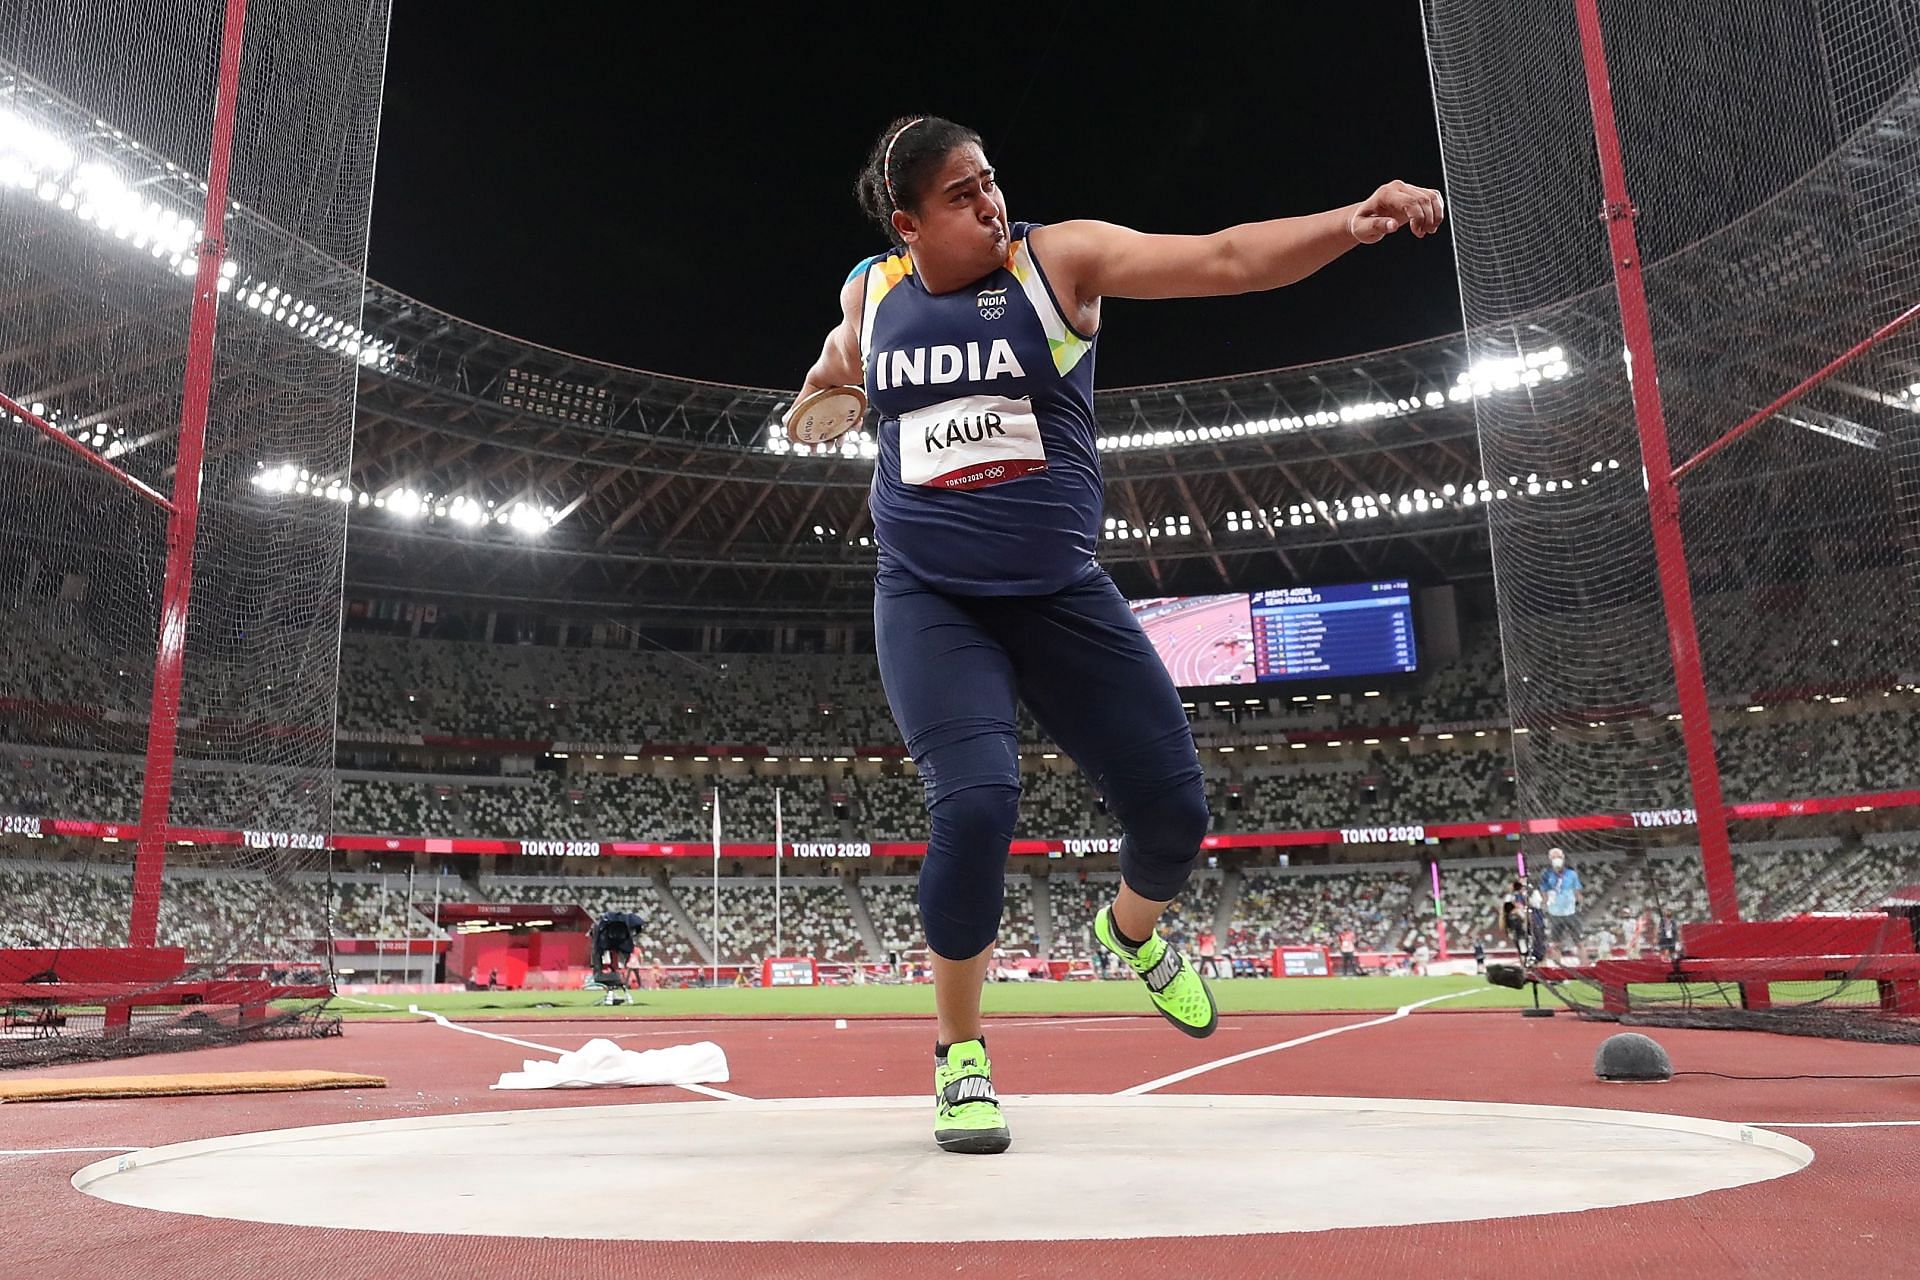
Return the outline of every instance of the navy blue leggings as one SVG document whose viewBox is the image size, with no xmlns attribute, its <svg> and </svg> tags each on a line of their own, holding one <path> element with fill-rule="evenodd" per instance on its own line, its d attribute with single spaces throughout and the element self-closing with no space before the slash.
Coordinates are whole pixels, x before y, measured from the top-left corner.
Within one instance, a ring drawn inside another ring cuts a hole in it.
<svg viewBox="0 0 1920 1280">
<path fill-rule="evenodd" d="M 930 949 L 947 959 L 970 959 L 997 936 L 1003 903 L 1005 864 L 1020 793 L 1015 715 L 1017 698 L 1092 781 L 1123 828 L 1119 862 L 1124 883 L 1150 901 L 1172 900 L 1186 884 L 1209 823 L 1202 770 L 1179 695 L 1124 598 L 1103 569 L 1053 595 L 977 597 L 944 594 L 890 565 L 877 578 L 875 616 L 879 666 L 891 709 L 922 778 L 932 837 L 919 880 L 919 906 Z"/>
</svg>

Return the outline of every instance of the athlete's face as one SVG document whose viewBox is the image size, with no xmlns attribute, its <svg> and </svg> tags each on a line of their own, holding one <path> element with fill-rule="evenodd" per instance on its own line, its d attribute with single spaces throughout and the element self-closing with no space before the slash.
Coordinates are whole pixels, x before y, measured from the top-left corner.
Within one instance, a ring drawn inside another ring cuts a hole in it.
<svg viewBox="0 0 1920 1280">
<path fill-rule="evenodd" d="M 970 273 L 966 279 L 986 274 L 1005 260 L 1009 236 L 1005 197 L 981 148 L 970 142 L 950 152 L 920 192 L 917 210 L 895 214 L 895 226 L 917 254 L 932 256 L 950 273 Z"/>
</svg>

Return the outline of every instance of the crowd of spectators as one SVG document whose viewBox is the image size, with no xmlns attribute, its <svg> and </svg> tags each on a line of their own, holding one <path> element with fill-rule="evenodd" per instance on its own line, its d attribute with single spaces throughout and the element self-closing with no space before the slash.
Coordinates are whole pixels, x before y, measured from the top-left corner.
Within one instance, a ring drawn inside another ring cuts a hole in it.
<svg viewBox="0 0 1920 1280">
<path fill-rule="evenodd" d="M 196 963 L 299 959 L 322 937 L 397 939 L 448 936 L 434 924 L 430 902 L 466 899 L 579 906 L 592 917 L 617 908 L 645 918 L 640 954 L 669 965 L 698 965 L 713 958 L 711 880 L 699 874 L 668 882 L 665 898 L 651 876 L 442 876 L 437 885 L 369 872 L 258 872 L 186 866 L 168 872 L 163 885 L 159 942 L 185 948 Z M 1439 951 L 1430 875 L 1424 863 L 1364 863 L 1341 866 L 1200 870 L 1162 922 L 1171 939 L 1190 948 L 1212 934 L 1221 953 L 1263 957 L 1279 945 L 1319 945 L 1336 954 L 1341 935 L 1351 929 L 1361 953 Z M 1920 882 L 1920 842 L 1877 836 L 1863 841 L 1826 838 L 1734 847 L 1735 870 L 1744 912 L 1759 918 L 1870 908 L 1890 892 Z M 881 874 L 856 878 L 786 876 L 780 887 L 779 952 L 839 963 L 916 952 L 923 946 L 913 877 Z M 129 863 L 0 859 L 0 947 L 123 946 L 132 885 Z M 1664 910 L 1683 923 L 1709 918 L 1704 879 L 1696 850 L 1661 850 L 1648 854 L 1596 851 L 1570 859 L 1582 880 L 1582 936 L 1595 955 L 1651 948 L 1654 923 Z M 1015 866 L 1008 873 L 1000 946 L 1007 951 L 1068 958 L 1093 954 L 1090 921 L 1117 891 L 1117 873 L 1050 867 L 1050 874 Z M 1463 953 L 1478 939 L 1500 946 L 1493 907 L 1515 872 L 1504 858 L 1442 862 L 1442 910 L 1451 949 Z M 719 962 L 752 964 L 775 954 L 775 887 L 770 876 L 729 874 L 719 880 Z M 873 927 L 877 953 L 856 922 L 862 904 Z"/>
<path fill-rule="evenodd" d="M 289 872 L 272 873 L 225 869 L 179 868 L 164 875 L 158 919 L 158 945 L 184 947 L 193 963 L 204 964 L 296 960 L 312 955 L 315 941 L 329 937 L 404 938 L 444 937 L 429 915 L 415 909 L 429 901 L 423 892 L 409 900 L 404 877 L 359 873 Z M 0 947 L 56 948 L 124 946 L 132 896 L 132 867 L 125 863 L 0 859 Z"/>
<path fill-rule="evenodd" d="M 756 744 L 828 751 L 898 743 L 871 654 L 684 653 L 648 647 L 623 627 L 602 626 L 592 647 L 401 637 L 347 628 L 340 647 L 337 723 L 344 735 L 434 735 L 615 744 L 670 743 Z M 1851 574 L 1806 590 L 1702 591 L 1696 608 L 1708 681 L 1715 691 L 1750 693 L 1911 679 L 1920 652 L 1904 628 L 1883 625 L 1899 612 L 1887 593 L 1907 590 L 1898 574 Z M 0 633 L 0 691 L 67 708 L 96 708 L 137 720 L 147 710 L 151 640 L 145 620 L 82 598 L 60 598 L 11 610 Z M 1457 656 L 1432 664 L 1411 682 L 1391 682 L 1373 697 L 1293 704 L 1283 685 L 1267 691 L 1275 706 L 1260 713 L 1313 728 L 1456 725 L 1499 721 L 1508 709 L 1500 627 L 1488 617 L 1465 618 Z M 231 721 L 256 713 L 282 725 L 305 723 L 308 704 L 298 674 L 257 671 L 242 665 L 234 653 L 198 652 L 182 713 Z M 1588 635 L 1658 636 L 1657 601 L 1645 600 L 1572 618 Z M 1227 721 L 1203 702 L 1196 707 L 1204 736 Z M 31 707 L 7 707 L 0 718 L 16 725 L 33 716 Z M 1022 740 L 1040 743 L 1039 729 L 1022 715 Z M 1532 619 L 1539 634 L 1552 634 L 1552 619 Z M 1595 697 L 1605 698 L 1605 675 L 1595 675 Z"/>
<path fill-rule="evenodd" d="M 919 778 L 910 772 L 691 775 L 540 768 L 517 774 L 420 774 L 342 770 L 329 800 L 324 777 L 292 770 L 244 770 L 185 757 L 175 771 L 174 821 L 213 828 L 523 839 L 703 841 L 711 837 L 713 793 L 719 790 L 723 839 L 765 843 L 774 833 L 774 792 L 781 791 L 781 819 L 788 840 L 918 841 L 928 831 Z M 1288 752 L 1234 770 L 1209 759 L 1209 795 L 1216 831 L 1255 831 L 1435 823 L 1521 816 L 1510 749 L 1496 734 L 1407 752 L 1316 752 L 1312 762 Z M 1920 722 L 1901 706 L 1872 700 L 1859 709 L 1767 719 L 1734 717 L 1717 731 L 1724 791 L 1731 802 L 1867 793 L 1911 787 L 1920 750 Z M 138 819 L 143 774 L 138 756 L 12 746 L 0 750 L 0 812 L 130 823 Z M 1573 796 L 1548 790 L 1547 803 L 1630 795 L 1633 807 L 1684 809 L 1689 799 L 1684 758 L 1649 747 L 1633 759 L 1616 746 L 1573 746 L 1553 758 L 1579 788 Z M 1118 836 L 1119 828 L 1093 787 L 1076 771 L 1035 767 L 1025 774 L 1016 838 L 1075 839 Z"/>
<path fill-rule="evenodd" d="M 1281 945 L 1318 945 L 1333 948 L 1343 930 L 1353 929 L 1362 950 L 1375 951 L 1398 949 L 1410 923 L 1412 893 L 1419 870 L 1411 864 L 1398 863 L 1337 869 L 1317 868 L 1252 869 L 1244 873 L 1232 912 L 1228 944 L 1238 950 L 1261 954 Z"/>
<path fill-rule="evenodd" d="M 399 736 L 571 743 L 570 760 L 534 759 L 531 746 L 458 758 L 422 745 L 338 773 L 276 766 L 275 734 L 261 735 L 253 766 L 205 760 L 206 735 L 184 737 L 172 815 L 179 824 L 274 831 L 703 843 L 711 836 L 717 791 L 723 840 L 764 842 L 773 838 L 775 789 L 789 841 L 923 841 L 928 828 L 919 777 L 895 762 L 845 761 L 862 747 L 899 747 L 870 655 L 694 655 L 631 647 L 559 647 L 347 634 L 342 639 L 337 723 L 343 742 L 364 745 Z M 1268 689 L 1260 707 L 1196 705 L 1195 735 L 1218 746 L 1267 733 L 1271 751 L 1205 754 L 1216 831 L 1253 831 L 1431 823 L 1520 816 L 1528 769 L 1552 768 L 1622 805 L 1684 809 L 1690 794 L 1676 726 L 1658 713 L 1589 722 L 1569 704 L 1511 741 L 1497 730 L 1508 704 L 1498 628 L 1469 622 L 1459 658 L 1382 690 L 1306 698 Z M 1768 598 L 1762 626 L 1755 598 L 1703 592 L 1699 609 L 1724 791 L 1732 803 L 1914 787 L 1920 728 L 1905 692 L 1884 692 L 1914 675 L 1913 637 L 1874 623 L 1873 597 L 1831 589 Z M 143 774 L 136 740 L 149 692 L 134 637 L 99 626 L 81 607 L 36 610 L 0 640 L 0 761 L 0 814 L 135 822 Z M 1363 950 L 1437 949 L 1439 922 L 1454 945 L 1491 931 L 1491 904 L 1512 868 L 1493 859 L 1446 863 L 1438 918 L 1423 864 L 1202 872 L 1168 926 L 1190 940 L 1228 921 L 1221 947 L 1257 952 L 1285 942 L 1332 944 L 1350 928 Z M 172 872 L 161 912 L 162 938 L 206 955 L 285 948 L 314 935 L 396 938 L 428 929 L 380 877 L 301 880 L 256 870 Z M 1920 875 L 1920 845 L 1832 836 L 1735 849 L 1742 910 L 1752 916 L 1853 909 Z M 131 887 L 123 864 L 0 861 L 0 945 L 113 943 Z M 856 911 L 863 903 L 885 952 L 918 949 L 920 933 L 911 878 L 791 879 L 781 900 L 785 949 L 840 960 L 866 950 Z M 1660 847 L 1626 856 L 1623 843 L 1598 853 L 1575 848 L 1590 933 L 1626 934 L 1622 921 L 1664 907 L 1685 921 L 1709 914 L 1698 855 Z M 1091 914 L 1113 893 L 1113 873 L 1017 865 L 1010 871 L 1002 940 L 1009 948 L 1085 952 Z M 1019 735 L 1029 748 L 1016 838 L 1097 839 L 1120 834 L 1096 789 L 1064 760 L 1032 758 L 1051 747 L 1024 716 Z M 685 913 L 670 911 L 646 880 L 567 880 L 590 912 L 623 905 L 646 916 L 663 960 L 692 964 L 707 930 L 702 883 L 684 888 Z M 256 674 L 203 654 L 185 714 L 273 721 L 298 704 Z M 767 746 L 783 763 L 692 775 L 649 760 L 618 772 L 591 757 L 641 743 Z M 719 952 L 727 961 L 763 956 L 773 947 L 771 885 L 753 876 L 723 880 Z M 479 894 L 551 893 L 553 881 L 478 880 Z M 1647 620 L 1623 614 L 1607 627 L 1638 636 Z M 1316 740 L 1299 751 L 1279 749 L 1286 732 Z"/>
</svg>

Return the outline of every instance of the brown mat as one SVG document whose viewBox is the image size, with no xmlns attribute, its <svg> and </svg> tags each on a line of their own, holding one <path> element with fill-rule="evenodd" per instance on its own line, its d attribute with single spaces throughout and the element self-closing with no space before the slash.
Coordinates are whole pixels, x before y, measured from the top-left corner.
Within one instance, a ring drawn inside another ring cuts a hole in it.
<svg viewBox="0 0 1920 1280">
<path fill-rule="evenodd" d="M 382 1088 L 388 1084 L 384 1077 L 322 1070 L 226 1072 L 0 1081 L 0 1103 L 102 1098 L 147 1097 L 293 1091 L 357 1087 Z"/>
</svg>

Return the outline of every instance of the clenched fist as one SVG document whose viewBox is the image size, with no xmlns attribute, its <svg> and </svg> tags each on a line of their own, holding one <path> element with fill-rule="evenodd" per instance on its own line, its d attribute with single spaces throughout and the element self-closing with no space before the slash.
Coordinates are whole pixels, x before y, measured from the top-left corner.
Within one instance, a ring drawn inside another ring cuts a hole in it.
<svg viewBox="0 0 1920 1280">
<path fill-rule="evenodd" d="M 1444 215 L 1444 199 L 1439 191 L 1395 180 L 1382 185 L 1368 199 L 1357 205 L 1349 216 L 1348 229 L 1356 241 L 1363 244 L 1374 244 L 1404 225 L 1410 227 L 1416 237 L 1423 237 L 1438 229 Z"/>
</svg>

